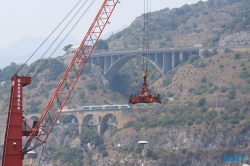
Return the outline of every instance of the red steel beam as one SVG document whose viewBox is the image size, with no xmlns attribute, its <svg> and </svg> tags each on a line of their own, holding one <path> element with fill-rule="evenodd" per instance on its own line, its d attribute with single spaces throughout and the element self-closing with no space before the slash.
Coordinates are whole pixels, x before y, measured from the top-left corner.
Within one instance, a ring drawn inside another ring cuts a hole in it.
<svg viewBox="0 0 250 166">
<path fill-rule="evenodd" d="M 62 109 L 66 103 L 68 98 L 74 87 L 91 54 L 95 46 L 111 15 L 119 0 L 104 0 L 104 1 L 99 11 L 89 29 L 87 33 L 68 67 L 49 101 L 49 102 L 39 120 L 31 135 L 28 140 L 23 149 L 23 155 L 35 148 L 45 143 L 50 133 L 60 114 Z M 30 145 L 34 145 L 31 147 Z"/>
<path fill-rule="evenodd" d="M 4 146 L 3 151 L 2 166 L 22 166 L 22 161 L 23 157 L 22 152 L 22 138 L 23 134 L 22 132 L 23 114 L 22 116 L 23 110 L 23 101 L 22 97 L 23 91 L 23 87 L 31 83 L 31 77 L 21 77 L 17 75 L 14 75 L 11 80 L 12 82 L 11 92 L 10 97 L 9 108 L 6 127 L 5 134 Z"/>
</svg>

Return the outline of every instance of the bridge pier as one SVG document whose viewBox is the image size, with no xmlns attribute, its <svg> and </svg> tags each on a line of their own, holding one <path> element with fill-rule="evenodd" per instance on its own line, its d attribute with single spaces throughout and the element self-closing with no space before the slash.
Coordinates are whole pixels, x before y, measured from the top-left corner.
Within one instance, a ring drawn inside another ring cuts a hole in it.
<svg viewBox="0 0 250 166">
<path fill-rule="evenodd" d="M 164 53 L 163 60 L 163 71 L 162 71 L 164 74 L 171 70 L 172 68 L 172 53 Z"/>
<path fill-rule="evenodd" d="M 163 75 L 173 68 L 174 68 L 181 62 L 186 62 L 191 54 L 199 54 L 199 48 L 192 47 L 190 48 L 176 48 L 154 49 L 150 49 L 148 53 L 148 57 L 147 57 L 156 67 L 161 73 Z M 142 50 L 128 50 L 130 51 L 104 52 L 93 53 L 91 57 L 90 58 L 88 63 L 97 65 L 98 66 L 103 70 L 103 73 L 106 77 L 113 78 L 115 75 L 124 64 L 128 61 L 132 59 L 137 57 L 142 56 Z M 65 55 L 62 59 L 66 64 L 70 62 L 67 60 L 73 56 L 74 55 Z"/>
<path fill-rule="evenodd" d="M 181 60 L 182 62 L 186 62 L 188 59 L 190 55 L 190 53 L 188 52 L 182 52 L 181 55 Z"/>
<path fill-rule="evenodd" d="M 104 63 L 104 73 L 110 68 L 111 64 L 111 56 L 105 56 Z"/>
<path fill-rule="evenodd" d="M 159 69 L 161 72 L 163 69 L 163 53 L 155 53 L 155 63 L 156 65 Z"/>
<path fill-rule="evenodd" d="M 180 62 L 180 52 L 173 52 L 172 55 L 172 68 L 175 68 Z"/>
</svg>

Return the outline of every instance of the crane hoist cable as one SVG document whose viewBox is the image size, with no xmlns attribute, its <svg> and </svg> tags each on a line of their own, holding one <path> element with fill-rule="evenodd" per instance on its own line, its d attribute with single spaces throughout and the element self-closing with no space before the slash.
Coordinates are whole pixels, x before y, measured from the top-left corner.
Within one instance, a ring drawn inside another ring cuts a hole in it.
<svg viewBox="0 0 250 166">
<path fill-rule="evenodd" d="M 150 28 L 149 23 L 149 5 L 148 1 L 144 0 L 144 8 L 143 23 L 144 21 L 143 28 L 143 71 L 147 71 L 148 65 L 148 55 L 150 42 L 149 37 L 150 36 L 149 33 L 150 32 L 149 29 Z M 151 3 L 150 4 L 151 6 Z"/>
<path fill-rule="evenodd" d="M 15 74 L 19 74 L 18 73 L 28 62 L 36 53 L 44 44 L 51 36 L 60 26 L 66 19 L 74 10 L 79 4 L 82 0 L 79 0 L 77 3 L 70 11 L 63 19 L 56 27 L 48 36 L 40 45 L 32 54 L 26 61 L 17 71 Z"/>
<path fill-rule="evenodd" d="M 75 23 L 67 33 L 57 46 L 47 59 L 45 60 L 35 73 L 33 77 L 33 79 L 35 79 L 37 75 L 44 66 L 56 51 L 61 45 L 64 41 L 69 35 L 75 27 L 80 21 L 82 18 L 87 12 L 96 0 L 93 0 L 89 5 L 85 11 L 84 12 Z"/>
<path fill-rule="evenodd" d="M 143 72 L 142 76 L 144 80 L 142 87 L 138 94 L 133 96 L 132 93 L 130 96 L 129 103 L 133 104 L 140 103 L 150 103 L 154 102 L 161 103 L 160 96 L 161 95 L 157 94 L 151 95 L 147 85 L 146 79 L 148 75 L 147 66 L 148 68 L 148 60 L 149 44 L 149 13 L 148 8 L 149 10 L 149 5 L 148 1 L 144 0 L 144 6 L 143 25 Z"/>
<path fill-rule="evenodd" d="M 146 32 L 147 36 L 147 56 L 146 69 L 147 71 L 148 65 L 148 56 L 150 48 L 150 19 L 149 21 L 150 18 L 151 10 L 149 12 L 149 6 L 150 8 L 151 9 L 151 0 L 149 5 L 148 0 L 147 1 L 147 25 L 146 23 L 147 27 L 147 34 Z"/>
<path fill-rule="evenodd" d="M 33 67 L 29 70 L 28 75 L 32 72 L 37 65 L 41 62 L 41 60 L 48 52 L 56 42 L 62 34 L 67 28 L 75 18 L 85 5 L 88 1 L 89 0 L 86 0 L 80 7 L 77 11 L 68 22 L 57 36 L 47 49 L 43 54 L 41 57 Z M 48 59 L 50 59 L 50 58 L 55 52 L 59 47 L 60 46 L 62 42 L 60 42 L 60 43 L 53 52 Z M 44 61 L 41 66 L 42 66 L 46 63 Z M 66 39 L 62 39 L 63 41 Z M 70 33 L 72 31 L 71 29 Z M 67 34 L 66 38 L 68 36 Z"/>
<path fill-rule="evenodd" d="M 144 69 L 145 65 L 145 0 L 144 1 L 144 6 L 143 21 L 143 39 L 142 43 L 143 47 L 142 45 L 143 49 L 143 55 L 142 53 L 143 59 L 143 71 L 145 71 L 145 67 Z"/>
</svg>

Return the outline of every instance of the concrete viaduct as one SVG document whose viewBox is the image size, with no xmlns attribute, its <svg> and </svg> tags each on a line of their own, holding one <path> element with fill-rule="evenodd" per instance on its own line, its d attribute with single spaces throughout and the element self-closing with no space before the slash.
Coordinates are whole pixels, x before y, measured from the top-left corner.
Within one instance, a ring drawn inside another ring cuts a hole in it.
<svg viewBox="0 0 250 166">
<path fill-rule="evenodd" d="M 61 114 L 65 114 L 70 116 L 71 118 L 70 124 L 71 123 L 72 123 L 78 126 L 79 133 L 81 133 L 82 129 L 85 127 L 93 128 L 97 130 L 99 134 L 103 134 L 107 130 L 108 126 L 117 126 L 117 128 L 122 128 L 125 123 L 135 118 L 136 117 L 140 116 L 140 110 L 135 111 L 135 113 L 133 109 L 127 109 L 107 110 L 82 110 L 78 108 L 79 106 L 78 107 L 74 107 L 65 109 L 63 109 Z M 24 113 L 25 118 L 28 119 L 38 120 L 40 117 L 41 113 Z"/>
<path fill-rule="evenodd" d="M 191 47 L 189 48 L 177 48 L 157 49 L 153 49 L 149 50 L 148 54 L 143 54 L 143 50 L 136 50 L 118 51 L 104 52 L 92 53 L 92 54 L 88 62 L 89 63 L 94 64 L 100 67 L 103 71 L 104 76 L 111 78 L 113 78 L 115 75 L 123 65 L 127 62 L 132 59 L 140 56 L 143 57 L 143 56 L 147 58 L 159 71 L 162 75 L 162 76 L 169 71 L 177 66 L 179 63 L 187 61 L 190 55 L 195 54 L 199 54 L 199 48 L 195 47 Z M 74 48 L 69 50 L 67 54 L 62 57 L 61 60 L 62 58 L 67 65 L 76 51 L 76 48 Z"/>
</svg>

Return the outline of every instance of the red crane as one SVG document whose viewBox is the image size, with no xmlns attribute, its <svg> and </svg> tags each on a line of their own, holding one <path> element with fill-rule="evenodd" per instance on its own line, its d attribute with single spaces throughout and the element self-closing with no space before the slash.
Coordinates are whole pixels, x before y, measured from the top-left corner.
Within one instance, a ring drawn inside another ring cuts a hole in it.
<svg viewBox="0 0 250 166">
<path fill-rule="evenodd" d="M 22 161 L 26 153 L 45 143 L 65 104 L 77 81 L 89 58 L 95 46 L 111 15 L 119 0 L 104 0 L 104 1 L 96 16 L 82 42 L 65 72 L 58 85 L 51 97 L 38 122 L 31 122 L 23 117 L 23 100 L 22 96 L 23 92 L 23 87 L 31 83 L 31 77 L 29 77 L 14 75 L 12 78 L 12 83 L 9 106 L 6 128 L 2 162 L 2 166 L 22 166 Z M 23 148 L 22 141 L 22 136 L 28 136 L 28 139 L 26 143 Z"/>
</svg>

